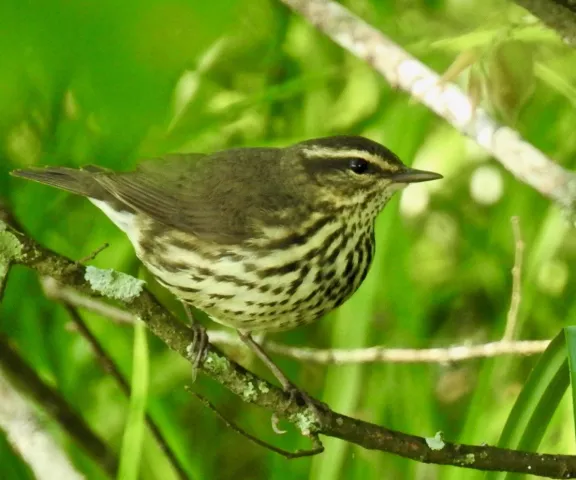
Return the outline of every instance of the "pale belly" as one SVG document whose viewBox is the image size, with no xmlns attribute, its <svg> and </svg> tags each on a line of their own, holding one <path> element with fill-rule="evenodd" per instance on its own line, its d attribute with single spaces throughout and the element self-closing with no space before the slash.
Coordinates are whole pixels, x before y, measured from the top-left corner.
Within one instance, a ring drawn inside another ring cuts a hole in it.
<svg viewBox="0 0 576 480">
<path fill-rule="evenodd" d="M 208 266 L 199 267 L 197 262 L 179 264 L 176 269 L 166 268 L 166 263 L 142 254 L 142 260 L 158 281 L 171 291 L 179 298 L 204 311 L 215 321 L 236 328 L 250 330 L 281 331 L 312 322 L 339 306 L 353 294 L 364 278 L 368 270 L 372 254 L 372 243 L 366 240 L 364 248 L 353 249 L 344 241 L 336 243 L 333 248 L 319 253 L 318 257 L 303 261 L 299 258 L 277 267 L 258 267 L 259 261 L 239 261 L 237 254 L 228 254 L 224 252 Z"/>
<path fill-rule="evenodd" d="M 130 238 L 138 256 L 159 282 L 184 301 L 204 311 L 215 321 L 236 328 L 251 331 L 281 331 L 312 322 L 342 304 L 360 285 L 369 269 L 373 252 L 373 234 L 371 230 L 335 222 L 326 224 L 311 241 L 285 245 L 275 250 L 264 251 L 259 246 L 230 247 L 202 244 L 177 231 L 164 230 L 154 234 L 145 246 L 141 240 L 142 224 L 135 228 L 133 216 L 124 212 L 113 212 L 100 202 L 94 201 Z"/>
</svg>

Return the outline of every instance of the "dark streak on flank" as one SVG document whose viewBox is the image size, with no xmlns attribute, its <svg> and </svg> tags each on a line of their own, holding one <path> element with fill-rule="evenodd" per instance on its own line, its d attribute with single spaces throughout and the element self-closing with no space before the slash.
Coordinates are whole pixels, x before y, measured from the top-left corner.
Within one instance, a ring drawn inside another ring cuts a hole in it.
<svg viewBox="0 0 576 480">
<path fill-rule="evenodd" d="M 203 277 L 211 277 L 215 275 L 215 273 L 211 270 L 207 268 L 203 267 L 198 267 L 194 270 L 196 270 L 197 274 Z"/>
<path fill-rule="evenodd" d="M 276 267 L 272 267 L 265 269 L 256 272 L 259 278 L 264 279 L 271 276 L 282 276 L 297 271 L 301 263 L 300 259 Z"/>
<path fill-rule="evenodd" d="M 329 224 L 332 220 L 329 216 L 323 216 L 307 228 L 304 232 L 294 232 L 282 238 L 270 241 L 266 245 L 267 250 L 282 250 L 298 245 L 304 245 L 308 239 L 314 236 L 324 227 Z"/>
<path fill-rule="evenodd" d="M 333 232 L 325 238 L 323 243 L 318 247 L 312 249 L 304 255 L 303 260 L 304 262 L 308 262 L 312 260 L 317 256 L 322 253 L 322 251 L 336 239 L 340 236 L 342 236 L 344 232 L 340 229 Z"/>
<path fill-rule="evenodd" d="M 210 294 L 209 297 L 212 300 L 225 300 L 234 298 L 234 295 L 230 294 Z"/>
<path fill-rule="evenodd" d="M 174 289 L 182 292 L 193 293 L 200 293 L 201 291 L 202 290 L 196 288 L 190 287 L 186 287 L 178 285 L 175 285 L 165 281 L 158 278 L 157 279 L 158 283 L 159 283 L 165 287 L 170 289 Z"/>
<path fill-rule="evenodd" d="M 190 265 L 187 263 L 179 261 L 169 261 L 164 257 L 158 265 L 167 272 L 174 273 L 187 270 L 190 268 Z"/>
<path fill-rule="evenodd" d="M 230 283 L 239 286 L 248 288 L 253 289 L 259 287 L 255 283 L 241 279 L 232 275 L 215 275 L 213 278 L 214 281 L 218 283 Z"/>
<path fill-rule="evenodd" d="M 326 252 L 333 248 L 333 250 L 330 255 L 325 260 L 327 266 L 332 266 L 336 261 L 341 252 L 341 249 L 344 247 L 348 240 L 347 236 L 342 235 L 339 240 L 338 244 L 336 246 L 336 239 L 327 249 L 326 247 Z"/>
<path fill-rule="evenodd" d="M 170 237 L 169 242 L 168 242 L 171 246 L 187 251 L 194 251 L 194 252 L 198 251 L 197 245 L 197 241 L 190 241 L 180 238 Z"/>
</svg>

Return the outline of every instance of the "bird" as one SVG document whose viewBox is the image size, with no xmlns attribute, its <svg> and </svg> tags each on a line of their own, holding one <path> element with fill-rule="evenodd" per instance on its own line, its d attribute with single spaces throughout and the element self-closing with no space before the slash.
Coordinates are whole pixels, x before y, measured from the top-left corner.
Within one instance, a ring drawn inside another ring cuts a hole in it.
<svg viewBox="0 0 576 480">
<path fill-rule="evenodd" d="M 440 179 L 441 174 L 407 167 L 391 150 L 373 140 L 353 135 L 338 135 L 302 141 L 282 148 L 233 148 L 209 154 L 192 153 L 172 154 L 142 161 L 134 171 L 120 172 L 91 165 L 78 169 L 58 166 L 16 170 L 12 174 L 86 197 L 126 234 L 141 261 L 158 281 L 184 303 L 204 311 L 212 320 L 236 329 L 242 338 L 272 370 L 286 389 L 294 387 L 250 335 L 254 333 L 285 331 L 313 322 L 340 306 L 357 290 L 368 273 L 375 251 L 375 220 L 392 196 L 409 184 Z"/>
</svg>

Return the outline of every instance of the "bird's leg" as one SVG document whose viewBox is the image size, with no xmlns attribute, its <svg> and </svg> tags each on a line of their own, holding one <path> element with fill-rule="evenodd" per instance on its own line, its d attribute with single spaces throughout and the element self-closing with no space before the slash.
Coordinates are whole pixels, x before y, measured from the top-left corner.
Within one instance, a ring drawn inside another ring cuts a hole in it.
<svg viewBox="0 0 576 480">
<path fill-rule="evenodd" d="M 322 405 L 311 397 L 305 392 L 294 385 L 273 361 L 262 347 L 252 337 L 250 333 L 239 330 L 237 330 L 239 337 L 245 345 L 247 345 L 271 371 L 282 386 L 283 390 L 289 394 L 291 398 L 297 400 L 299 398 L 319 416 Z"/>
<path fill-rule="evenodd" d="M 195 353 L 192 369 L 192 382 L 196 380 L 197 373 L 200 366 L 205 357 L 209 340 L 205 327 L 196 321 L 189 305 L 183 301 L 181 301 L 190 324 L 194 336 L 190 346 L 190 350 Z"/>
<path fill-rule="evenodd" d="M 243 343 L 245 343 L 260 359 L 269 369 L 274 375 L 280 383 L 285 391 L 289 391 L 294 388 L 294 386 L 276 364 L 272 360 L 264 350 L 252 337 L 250 333 L 237 330 L 238 334 Z"/>
</svg>

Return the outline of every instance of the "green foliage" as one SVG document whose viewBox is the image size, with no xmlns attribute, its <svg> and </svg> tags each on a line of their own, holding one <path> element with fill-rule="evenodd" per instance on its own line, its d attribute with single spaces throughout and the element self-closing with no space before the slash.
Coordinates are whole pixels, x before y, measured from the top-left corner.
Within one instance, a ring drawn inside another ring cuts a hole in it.
<svg viewBox="0 0 576 480">
<path fill-rule="evenodd" d="M 124 431 L 118 476 L 119 480 L 137 480 L 139 476 L 145 428 L 145 415 L 148 395 L 149 373 L 149 354 L 146 337 L 146 326 L 141 322 L 136 322 L 134 326 L 133 370 L 131 386 L 130 406 Z"/>
<path fill-rule="evenodd" d="M 91 264 L 137 275 L 140 268 L 127 239 L 86 200 L 8 176 L 9 169 L 39 164 L 78 165 L 89 163 L 125 170 L 135 166 L 138 159 L 172 151 L 208 152 L 234 146 L 281 145 L 311 137 L 342 133 L 364 134 L 389 146 L 408 164 L 444 173 L 445 181 L 409 187 L 378 219 L 376 261 L 365 283 L 347 305 L 317 324 L 275 336 L 275 340 L 295 345 L 350 348 L 374 345 L 421 348 L 497 340 L 503 334 L 511 293 L 511 271 L 515 248 L 509 217 L 518 215 L 526 247 L 517 337 L 528 339 L 552 338 L 576 316 L 575 237 L 556 208 L 432 114 L 386 84 L 370 67 L 349 55 L 274 0 L 158 0 L 86 2 L 0 1 L 0 190 L 25 228 L 43 244 L 74 259 L 84 258 L 105 243 L 111 243 Z M 347 366 L 321 366 L 279 357 L 278 362 L 294 382 L 343 413 L 429 438 L 442 430 L 449 441 L 496 444 L 505 432 L 514 432 L 515 447 L 534 415 L 546 425 L 540 440 L 525 447 L 566 454 L 574 449 L 571 402 L 554 397 L 559 406 L 552 417 L 541 415 L 538 405 L 554 376 L 536 368 L 536 357 L 508 357 L 454 364 L 378 364 Z M 527 13 L 500 0 L 477 2 L 355 0 L 343 3 L 441 73 L 460 53 L 473 48 L 487 62 L 499 41 L 520 40 L 530 51 L 532 77 L 526 80 L 519 71 L 498 78 L 500 83 L 523 98 L 514 100 L 516 127 L 528 140 L 567 168 L 575 168 L 574 54 L 560 40 L 525 17 Z M 289 462 L 237 436 L 183 389 L 191 380 L 190 365 L 151 336 L 148 410 L 191 477 L 203 479 L 261 479 L 482 478 L 484 474 L 416 463 L 330 439 L 322 456 Z M 68 328 L 66 311 L 44 297 L 34 273 L 17 269 L 11 274 L 0 310 L 0 332 L 9 336 L 25 358 L 79 411 L 99 435 L 119 453 L 128 418 L 142 428 L 142 411 L 129 402 L 98 364 L 83 337 Z M 248 431 L 285 449 L 308 448 L 310 443 L 293 430 L 279 437 L 271 431 L 269 414 L 244 403 L 200 376 L 193 386 Z M 128 378 L 137 378 L 132 329 L 84 311 L 88 325 Z M 141 443 L 140 479 L 173 478 L 175 473 L 148 431 L 134 440 Z M 47 419 L 57 441 L 87 478 L 104 478 L 103 473 Z M 270 375 L 255 359 L 232 347 L 228 353 L 258 374 Z M 20 465 L 14 453 L 0 445 L 1 465 Z M 179 313 L 179 304 L 158 288 L 162 301 Z M 526 417 L 516 416 L 518 406 L 528 399 Z M 466 74 L 455 78 L 465 88 Z M 533 81 L 531 88 L 512 82 Z"/>
<path fill-rule="evenodd" d="M 5 478 L 23 480 L 32 480 L 35 478 L 28 466 L 18 455 L 16 455 L 3 431 L 0 428 L 0 458 L 2 461 L 2 473 Z"/>
<path fill-rule="evenodd" d="M 500 447 L 536 452 L 549 423 L 568 387 L 568 363 L 566 357 L 566 343 L 562 332 L 555 337 L 534 368 L 519 395 L 511 411 L 498 443 Z M 491 472 L 485 476 L 487 480 L 520 478 L 518 474 L 507 474 L 503 472 Z"/>
<path fill-rule="evenodd" d="M 564 329 L 566 344 L 567 351 L 568 355 L 568 364 L 570 372 L 570 382 L 572 394 L 572 399 L 573 411 L 576 411 L 575 407 L 576 405 L 576 348 L 575 339 L 576 341 L 576 331 L 573 326 L 569 326 Z M 576 418 L 575 421 L 575 427 L 574 431 L 576 435 Z"/>
</svg>

